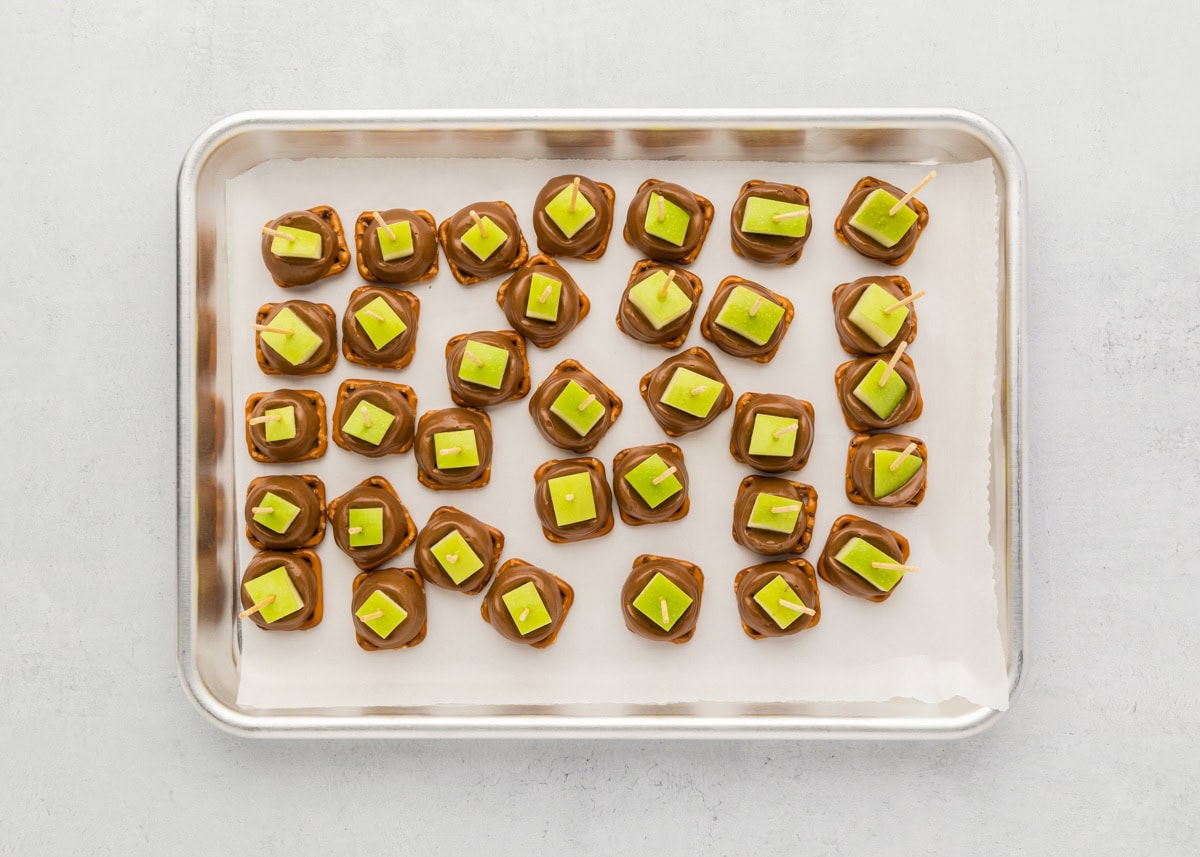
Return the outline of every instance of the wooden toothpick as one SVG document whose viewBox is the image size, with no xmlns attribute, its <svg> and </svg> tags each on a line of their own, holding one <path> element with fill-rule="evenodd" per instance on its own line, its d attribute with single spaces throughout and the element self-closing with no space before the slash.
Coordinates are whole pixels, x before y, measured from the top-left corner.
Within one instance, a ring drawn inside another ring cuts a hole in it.
<svg viewBox="0 0 1200 857">
<path fill-rule="evenodd" d="M 697 396 L 702 394 L 708 389 L 708 385 L 702 384 L 692 388 L 689 392 L 693 396 Z"/>
<path fill-rule="evenodd" d="M 275 327 L 269 325 L 255 324 L 254 329 L 259 332 L 274 333 L 290 336 L 294 334 L 294 330 Z"/>
<path fill-rule="evenodd" d="M 469 349 L 464 349 L 464 356 L 473 362 L 478 367 L 482 367 L 484 364 L 482 360 Z"/>
<path fill-rule="evenodd" d="M 778 603 L 781 606 L 799 613 L 812 616 L 815 615 L 816 611 L 802 604 L 788 600 L 780 599 Z"/>
<path fill-rule="evenodd" d="M 666 218 L 665 198 L 660 193 L 657 197 L 658 203 L 658 216 L 657 218 L 659 222 L 664 222 Z"/>
<path fill-rule="evenodd" d="M 908 343 L 902 340 L 886 366 L 885 371 L 881 374 L 878 385 L 883 387 L 903 355 Z"/>
<path fill-rule="evenodd" d="M 925 290 L 921 290 L 892 304 L 884 309 L 884 313 L 888 314 L 901 307 L 912 303 L 926 294 Z"/>
<path fill-rule="evenodd" d="M 660 288 L 657 296 L 660 301 L 666 298 L 670 286 L 673 282 L 675 275 L 675 270 L 672 269 L 666 272 L 665 280 Z"/>
<path fill-rule="evenodd" d="M 901 571 L 905 573 L 913 573 L 919 571 L 918 567 L 906 565 L 898 563 L 886 562 L 872 562 L 871 567 L 877 569 L 894 570 Z"/>
<path fill-rule="evenodd" d="M 458 561 L 458 555 L 452 553 L 445 556 L 446 561 L 451 564 L 456 564 Z"/>
<path fill-rule="evenodd" d="M 270 422 L 274 422 L 282 420 L 283 418 L 281 414 L 270 414 L 251 418 L 248 423 L 251 425 L 258 425 Z"/>
<path fill-rule="evenodd" d="M 476 211 L 472 209 L 468 212 L 470 216 L 474 221 L 479 230 L 480 238 L 486 238 L 487 236 L 485 223 L 482 218 L 478 215 Z"/>
<path fill-rule="evenodd" d="M 371 427 L 371 420 L 369 411 L 365 403 L 360 408 L 360 413 L 363 425 L 366 429 Z"/>
<path fill-rule="evenodd" d="M 808 213 L 806 209 L 796 210 L 796 211 L 780 213 L 772 216 L 772 221 L 776 222 L 798 218 L 807 214 Z"/>
<path fill-rule="evenodd" d="M 382 322 L 386 320 L 380 315 L 371 310 L 367 309 L 362 309 L 363 314 L 376 320 Z"/>
<path fill-rule="evenodd" d="M 931 170 L 923 179 L 899 200 L 889 211 L 889 216 L 895 216 L 914 196 L 918 192 L 936 177 L 936 170 Z"/>
<path fill-rule="evenodd" d="M 573 502 L 575 499 L 575 495 L 572 493 L 568 493 L 564 495 L 564 500 L 568 502 Z"/>
<path fill-rule="evenodd" d="M 281 231 L 273 228 L 264 226 L 262 229 L 263 234 L 286 241 L 286 242 L 291 243 L 295 242 L 296 236 Z"/>
<path fill-rule="evenodd" d="M 551 295 L 553 291 L 553 287 L 550 285 L 546 285 L 538 299 L 538 302 L 542 304 L 546 303 L 548 299 Z"/>
<path fill-rule="evenodd" d="M 347 532 L 350 535 L 355 535 L 363 533 L 363 528 L 360 526 L 354 526 L 352 527 L 348 527 Z"/>
<path fill-rule="evenodd" d="M 770 509 L 772 514 L 779 514 L 793 512 L 798 512 L 802 510 L 802 506 L 799 504 L 790 504 L 786 505 L 775 506 Z"/>
<path fill-rule="evenodd" d="M 676 466 L 670 466 L 662 473 L 652 479 L 652 484 L 656 485 L 660 484 L 678 471 Z"/>
<path fill-rule="evenodd" d="M 462 447 L 456 446 L 452 446 L 450 447 L 446 447 L 440 450 L 439 451 L 439 455 L 454 455 L 458 454 L 462 451 Z"/>
<path fill-rule="evenodd" d="M 575 177 L 572 183 L 572 188 L 568 206 L 568 210 L 570 213 L 574 213 L 576 207 L 580 184 L 581 180 L 580 177 Z"/>
<path fill-rule="evenodd" d="M 793 433 L 798 431 L 798 423 L 792 423 L 781 427 L 772 432 L 772 436 L 777 439 L 782 437 L 785 435 Z"/>
<path fill-rule="evenodd" d="M 585 399 L 581 401 L 577 408 L 581 412 L 587 409 L 590 405 L 596 401 L 596 397 L 595 394 L 589 394 Z"/>
<path fill-rule="evenodd" d="M 760 297 L 757 297 L 754 302 L 748 313 L 751 318 L 755 317 L 761 306 L 764 300 Z"/>
<path fill-rule="evenodd" d="M 889 467 L 889 471 L 896 471 L 904 460 L 911 455 L 917 448 L 917 444 L 914 442 L 910 442 L 901 453 L 899 457 L 894 460 Z"/>
<path fill-rule="evenodd" d="M 524 622 L 528 617 L 530 613 L 530 608 L 526 607 L 522 611 L 519 615 L 517 621 L 520 622 Z"/>
<path fill-rule="evenodd" d="M 267 506 L 254 506 L 251 510 L 253 514 L 273 514 L 275 508 Z"/>
<path fill-rule="evenodd" d="M 396 236 L 392 228 L 384 219 L 379 211 L 376 211 L 372 213 L 374 219 L 380 228 L 384 229 L 384 230 L 390 239 L 395 240 Z"/>
<path fill-rule="evenodd" d="M 276 596 L 272 594 L 255 603 L 250 607 L 239 613 L 239 618 L 244 619 L 258 612 L 275 601 Z"/>
<path fill-rule="evenodd" d="M 384 617 L 384 611 L 378 610 L 358 618 L 365 623 L 380 618 Z"/>
<path fill-rule="evenodd" d="M 661 617 L 663 624 L 668 624 L 670 621 L 670 615 L 667 601 L 665 597 L 660 597 L 659 600 L 660 605 Z"/>
</svg>

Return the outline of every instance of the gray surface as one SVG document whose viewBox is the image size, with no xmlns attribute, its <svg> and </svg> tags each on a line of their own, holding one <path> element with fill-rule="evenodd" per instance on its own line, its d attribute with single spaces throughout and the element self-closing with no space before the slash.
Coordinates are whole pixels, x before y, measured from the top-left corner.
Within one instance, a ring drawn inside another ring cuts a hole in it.
<svg viewBox="0 0 1200 857">
<path fill-rule="evenodd" d="M 1200 7 L 1162 2 L 1038 4 L 889 3 L 854 17 L 839 4 L 660 4 L 636 20 L 593 3 L 572 18 L 547 1 L 478 18 L 459 2 L 412 5 L 364 3 L 354 18 L 336 16 L 331 5 L 294 0 L 253 10 L 239 2 L 2 4 L 3 117 L 0 121 L 0 188 L 10 241 L 2 294 L 0 391 L 10 417 L 0 423 L 0 615 L 6 624 L 0 662 L 0 854 L 266 852 L 287 842 L 298 853 L 426 853 L 487 839 L 482 852 L 729 853 L 742 841 L 828 854 L 1092 853 L 1194 854 L 1200 761 L 1195 575 L 1200 403 L 1191 391 L 1197 365 L 1196 122 L 1191 60 Z M 1025 154 L 1031 187 L 1030 340 L 1032 659 L 1023 699 L 986 735 L 957 744 L 509 744 L 249 743 L 217 733 L 193 712 L 178 687 L 173 659 L 173 178 L 180 154 L 197 132 L 220 115 L 247 107 L 518 105 L 855 105 L 868 104 L 965 106 L 998 121 Z M 585 57 L 551 74 L 522 35 L 585 33 Z M 64 217 L 89 219 L 103 214 L 103 245 L 61 251 L 49 238 Z M 896 77 L 881 89 L 851 52 L 878 39 L 897 46 Z M 658 51 L 673 69 L 701 58 L 694 78 L 641 85 L 642 58 Z M 768 59 L 742 47 L 765 36 L 773 47 Z M 491 62 L 456 61 L 463 45 Z M 58 513 L 72 522 L 61 532 L 45 526 Z M 56 417 L 64 403 L 77 409 L 69 426 Z"/>
</svg>

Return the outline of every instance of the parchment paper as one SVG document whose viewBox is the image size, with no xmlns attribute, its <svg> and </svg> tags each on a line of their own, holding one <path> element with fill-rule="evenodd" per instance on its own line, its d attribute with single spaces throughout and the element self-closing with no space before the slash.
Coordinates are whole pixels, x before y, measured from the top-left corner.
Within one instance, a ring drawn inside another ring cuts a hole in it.
<svg viewBox="0 0 1200 857">
<path fill-rule="evenodd" d="M 705 701 L 882 701 L 901 696 L 934 703 L 959 696 L 995 708 L 1007 707 L 1007 680 L 998 620 L 993 551 L 989 521 L 990 438 L 995 380 L 998 232 L 996 179 L 991 161 L 938 166 L 939 177 L 921 193 L 932 219 L 911 260 L 898 270 L 864 259 L 835 240 L 832 222 L 852 184 L 868 173 L 908 188 L 927 172 L 927 166 L 706 162 L 317 159 L 268 162 L 226 184 L 232 335 L 237 516 L 250 479 L 265 472 L 314 473 L 324 480 L 331 499 L 376 472 L 391 480 L 420 527 L 436 506 L 453 504 L 501 528 L 507 537 L 503 558 L 521 557 L 563 576 L 575 589 L 577 599 L 556 645 L 540 651 L 504 640 L 479 617 L 480 599 L 429 587 L 429 636 L 416 649 L 366 653 L 355 644 L 349 606 L 355 567 L 328 536 L 319 551 L 324 567 L 325 616 L 319 627 L 303 633 L 270 633 L 244 622 L 238 702 L 255 707 L 391 706 L 440 704 L 657 703 Z M 332 412 L 337 385 L 346 378 L 381 378 L 410 384 L 419 394 L 419 411 L 451 406 L 444 373 L 443 344 L 455 333 L 507 327 L 494 297 L 501 278 L 466 289 L 453 280 L 443 258 L 438 278 L 413 289 L 422 301 L 416 360 L 403 371 L 365 369 L 341 359 L 330 375 L 290 379 L 262 374 L 253 359 L 254 311 L 264 302 L 301 298 L 329 303 L 341 317 L 351 290 L 362 283 L 354 268 L 307 288 L 283 290 L 272 284 L 259 254 L 259 227 L 281 212 L 325 203 L 337 208 L 349 235 L 361 210 L 398 206 L 429 209 L 439 221 L 469 202 L 502 198 L 514 205 L 534 253 L 530 216 L 535 195 L 548 177 L 575 171 L 612 184 L 617 194 L 613 239 L 600 262 L 563 262 L 593 302 L 591 315 L 562 343 L 549 351 L 529 348 L 534 386 L 562 359 L 577 358 L 622 396 L 626 410 L 593 454 L 609 468 L 618 449 L 666 440 L 638 394 L 638 379 L 669 353 L 624 337 L 614 325 L 617 303 L 637 255 L 620 237 L 627 206 L 638 184 L 647 176 L 680 182 L 714 201 L 717 217 L 694 270 L 705 284 L 700 313 L 724 275 L 743 275 L 791 298 L 797 313 L 777 358 L 766 366 L 727 356 L 701 338 L 698 316 L 686 345 L 708 346 L 738 395 L 746 391 L 787 393 L 813 402 L 816 413 L 815 447 L 806 469 L 788 477 L 815 485 L 819 495 L 816 528 L 806 559 L 815 564 L 833 521 L 843 513 L 861 514 L 907 535 L 916 573 L 883 605 L 862 601 L 822 584 L 820 625 L 793 637 L 755 642 L 742 633 L 733 596 L 734 574 L 762 559 L 732 543 L 732 499 L 746 470 L 728 452 L 732 408 L 711 426 L 681 440 L 692 481 L 691 513 L 678 523 L 631 528 L 618 521 L 611 535 L 573 545 L 553 545 L 543 537 L 532 505 L 534 468 L 545 459 L 568 457 L 535 432 L 524 400 L 490 409 L 497 446 L 490 486 L 473 492 L 435 492 L 418 485 L 412 454 L 368 460 L 331 445 L 325 458 L 297 465 L 261 465 L 248 458 L 239 421 L 244 398 L 256 391 L 290 386 L 320 390 Z M 844 496 L 843 480 L 849 432 L 836 401 L 832 372 L 845 359 L 832 325 L 830 292 L 839 282 L 896 271 L 929 294 L 918 303 L 919 335 L 911 349 L 926 404 L 921 419 L 898 430 L 924 438 L 930 450 L 930 488 L 918 509 L 891 510 L 854 507 Z M 691 643 L 679 646 L 643 640 L 625 629 L 617 598 L 633 559 L 644 552 L 686 558 L 702 565 L 706 579 L 698 630 Z M 729 212 L 741 184 L 750 177 L 804 185 L 812 195 L 812 234 L 800 263 L 790 267 L 756 265 L 733 254 L 729 242 Z M 238 536 L 239 574 L 254 551 Z M 411 566 L 411 548 L 389 566 Z"/>
</svg>

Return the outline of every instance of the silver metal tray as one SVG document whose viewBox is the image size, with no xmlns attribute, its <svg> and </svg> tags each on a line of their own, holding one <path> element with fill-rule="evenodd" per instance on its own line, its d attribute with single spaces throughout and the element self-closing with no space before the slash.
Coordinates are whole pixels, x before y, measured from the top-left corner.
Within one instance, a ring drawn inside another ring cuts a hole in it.
<svg viewBox="0 0 1200 857">
<path fill-rule="evenodd" d="M 228 286 L 223 245 L 225 181 L 269 159 L 323 157 L 408 157 L 615 158 L 828 162 L 885 162 L 943 164 L 992 158 L 999 174 L 1001 303 L 999 315 L 999 394 L 993 429 L 1003 456 L 994 456 L 991 488 L 1001 632 L 1006 651 L 1010 703 L 1020 688 L 1024 662 L 1027 568 L 1021 511 L 1024 494 L 1023 362 L 1025 177 L 1019 155 L 1001 131 L 977 115 L 955 110 L 740 110 L 304 111 L 240 113 L 204 130 L 184 157 L 178 181 L 178 662 L 183 687 L 198 709 L 218 726 L 244 736 L 640 738 L 940 738 L 970 735 L 992 724 L 1002 712 L 958 699 L 937 705 L 899 699 L 877 703 L 695 704 L 665 706 L 510 706 L 264 710 L 238 707 L 234 553 L 235 515 L 231 445 L 237 438 L 238 403 L 232 402 L 228 357 L 218 343 L 228 342 Z"/>
</svg>

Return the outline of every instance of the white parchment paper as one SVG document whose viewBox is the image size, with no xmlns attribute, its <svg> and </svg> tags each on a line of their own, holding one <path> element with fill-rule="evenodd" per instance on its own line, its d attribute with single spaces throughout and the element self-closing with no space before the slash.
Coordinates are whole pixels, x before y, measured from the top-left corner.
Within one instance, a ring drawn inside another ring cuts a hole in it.
<svg viewBox="0 0 1200 857">
<path fill-rule="evenodd" d="M 883 604 L 868 603 L 822 584 L 820 625 L 793 637 L 753 642 L 740 628 L 733 592 L 735 573 L 761 560 L 729 537 L 735 488 L 748 471 L 728 454 L 732 408 L 707 429 L 681 439 L 691 478 L 692 512 L 679 523 L 632 528 L 618 521 L 611 535 L 573 545 L 553 545 L 543 537 L 532 505 L 534 468 L 545 459 L 567 457 L 535 432 L 524 400 L 492 408 L 496 453 L 490 486 L 468 492 L 434 492 L 418 484 L 412 454 L 368 460 L 331 445 L 324 459 L 291 466 L 253 463 L 237 427 L 234 495 L 239 513 L 249 479 L 266 472 L 314 473 L 324 480 L 331 499 L 376 472 L 391 480 L 420 527 L 438 504 L 455 505 L 504 530 L 504 559 L 520 557 L 555 572 L 575 587 L 576 601 L 556 645 L 541 651 L 505 641 L 479 617 L 480 599 L 428 586 L 429 636 L 415 649 L 367 653 L 355 644 L 349 607 L 355 567 L 328 536 L 319 551 L 324 567 L 325 620 L 304 633 L 270 633 L 244 622 L 238 703 L 256 707 L 394 706 L 465 703 L 520 704 L 819 701 L 882 701 L 902 696 L 932 703 L 960 697 L 995 708 L 1007 707 L 1007 679 L 998 620 L 992 539 L 988 497 L 996 344 L 998 226 L 996 178 L 991 161 L 938 166 L 939 177 L 920 194 L 931 210 L 931 223 L 912 258 L 898 271 L 929 295 L 918 303 L 919 335 L 910 350 L 926 401 L 922 417 L 898 430 L 924 438 L 930 450 L 930 488 L 918 509 L 864 509 L 848 503 L 843 487 L 848 431 L 836 400 L 832 372 L 845 359 L 832 325 L 830 290 L 840 282 L 896 270 L 865 259 L 836 241 L 831 224 L 850 187 L 866 173 L 908 188 L 925 174 L 927 166 L 714 162 L 318 159 L 268 162 L 227 183 L 227 208 L 235 427 L 249 393 L 288 386 L 322 391 L 331 415 L 337 386 L 345 378 L 382 378 L 412 385 L 421 411 L 451 406 L 444 373 L 443 344 L 455 333 L 507 327 L 494 298 L 499 279 L 464 289 L 442 263 L 437 279 L 412 289 L 422 300 L 416 360 L 404 370 L 370 370 L 341 359 L 330 375 L 292 379 L 262 375 L 254 360 L 252 322 L 261 303 L 299 298 L 329 303 L 341 317 L 352 289 L 362 284 L 355 268 L 306 288 L 283 290 L 272 284 L 259 255 L 259 227 L 280 212 L 324 203 L 337 208 L 349 235 L 359 211 L 397 206 L 429 209 L 439 221 L 474 200 L 504 199 L 513 205 L 535 253 L 530 217 L 535 194 L 550 176 L 578 171 L 616 187 L 616 223 L 608 252 L 599 262 L 563 262 L 593 302 L 591 314 L 564 342 L 549 351 L 529 348 L 534 386 L 568 356 L 583 362 L 624 399 L 625 411 L 593 454 L 611 471 L 612 456 L 624 447 L 666 440 L 638 395 L 638 379 L 669 354 L 621 335 L 613 318 L 636 254 L 620 237 L 626 208 L 637 185 L 647 176 L 680 182 L 713 200 L 717 217 L 694 270 L 705 284 L 701 313 L 721 277 L 739 273 L 791 298 L 797 315 L 775 361 L 765 366 L 727 356 L 701 338 L 697 321 L 685 346 L 708 346 L 738 395 L 747 391 L 785 393 L 812 401 L 816 412 L 815 446 L 807 468 L 788 477 L 814 485 L 820 495 L 815 534 L 806 557 L 815 564 L 834 519 L 855 512 L 902 532 L 911 540 L 915 573 Z M 633 559 L 644 552 L 687 558 L 700 564 L 707 575 L 698 632 L 682 647 L 643 640 L 625 629 L 617 598 Z M 734 255 L 729 244 L 729 212 L 741 184 L 750 177 L 804 185 L 812 195 L 813 233 L 798 265 L 759 266 Z M 239 570 L 254 551 L 238 537 Z M 390 566 L 411 566 L 411 548 Z"/>
</svg>

